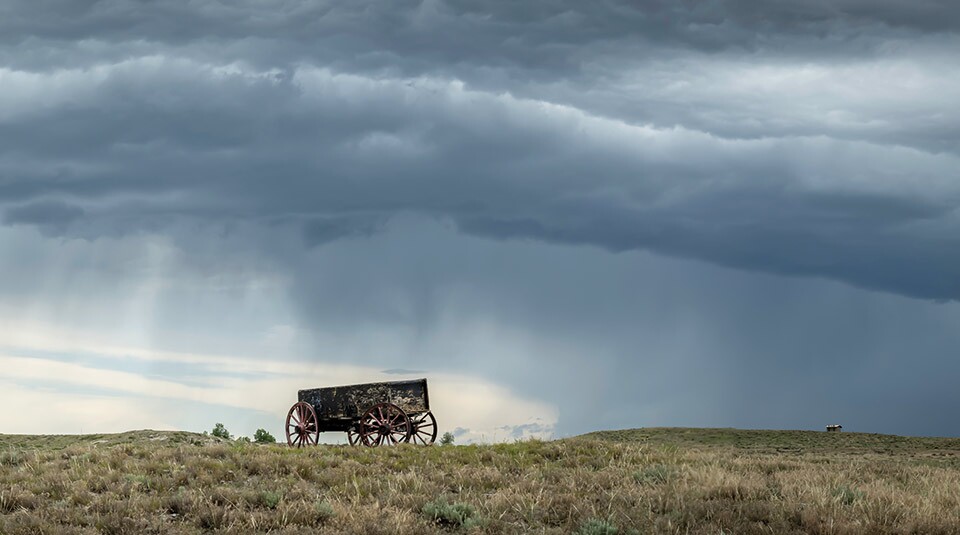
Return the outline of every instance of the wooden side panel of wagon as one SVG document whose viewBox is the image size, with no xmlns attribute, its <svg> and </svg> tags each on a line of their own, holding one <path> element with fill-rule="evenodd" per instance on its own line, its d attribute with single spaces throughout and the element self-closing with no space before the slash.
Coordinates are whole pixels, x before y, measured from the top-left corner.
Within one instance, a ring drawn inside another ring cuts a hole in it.
<svg viewBox="0 0 960 535">
<path fill-rule="evenodd" d="M 426 379 L 372 383 L 300 390 L 298 394 L 298 400 L 314 406 L 317 412 L 317 417 L 321 420 L 357 419 L 370 407 L 383 402 L 392 403 L 410 414 L 430 411 Z"/>
</svg>

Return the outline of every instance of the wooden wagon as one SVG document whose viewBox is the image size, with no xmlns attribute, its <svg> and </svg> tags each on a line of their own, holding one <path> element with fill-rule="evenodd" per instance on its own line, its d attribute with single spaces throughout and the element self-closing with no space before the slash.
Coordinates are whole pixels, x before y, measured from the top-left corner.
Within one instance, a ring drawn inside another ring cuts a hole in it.
<svg viewBox="0 0 960 535">
<path fill-rule="evenodd" d="M 360 444 L 371 447 L 411 442 L 428 446 L 436 441 L 437 429 L 436 421 L 430 410 L 426 378 L 414 380 L 372 383 L 299 390 L 298 400 L 288 412 L 285 429 L 288 444 L 297 447 L 318 443 L 320 432 L 346 432 L 350 445 Z"/>
</svg>

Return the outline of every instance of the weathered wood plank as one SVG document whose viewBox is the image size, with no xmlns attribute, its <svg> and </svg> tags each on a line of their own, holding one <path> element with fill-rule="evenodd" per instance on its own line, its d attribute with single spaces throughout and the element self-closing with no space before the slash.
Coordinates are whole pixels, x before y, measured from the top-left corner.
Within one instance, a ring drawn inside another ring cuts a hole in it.
<svg viewBox="0 0 960 535">
<path fill-rule="evenodd" d="M 298 391 L 298 400 L 313 404 L 319 420 L 350 418 L 358 418 L 368 409 L 377 403 L 388 402 L 395 404 L 408 413 L 424 412 L 429 410 L 429 402 L 426 378 L 413 380 L 371 383 L 307 389 Z"/>
</svg>

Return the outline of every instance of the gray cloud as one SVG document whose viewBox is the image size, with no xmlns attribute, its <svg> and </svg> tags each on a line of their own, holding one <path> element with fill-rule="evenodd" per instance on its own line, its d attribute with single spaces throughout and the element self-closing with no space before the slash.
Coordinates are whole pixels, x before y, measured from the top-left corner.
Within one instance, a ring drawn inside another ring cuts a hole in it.
<svg viewBox="0 0 960 535">
<path fill-rule="evenodd" d="M 590 244 L 616 251 L 646 249 L 749 269 L 835 278 L 858 285 L 933 299 L 956 299 L 955 267 L 957 182 L 950 180 L 958 162 L 953 154 L 820 137 L 724 140 L 696 130 L 643 127 L 590 115 L 575 108 L 466 89 L 454 83 L 427 80 L 375 79 L 304 67 L 288 78 L 254 71 L 218 73 L 215 67 L 190 61 L 145 59 L 114 68 L 100 80 L 76 73 L 81 91 L 66 103 L 28 115 L 13 110 L 0 132 L 7 148 L 7 178 L 0 182 L 0 197 L 19 203 L 67 199 L 85 213 L 83 230 L 155 228 L 183 216 L 216 223 L 255 219 L 267 224 L 299 226 L 307 245 L 376 232 L 390 218 L 409 211 L 452 220 L 463 230 L 489 236 Z"/>
<path fill-rule="evenodd" d="M 546 425 L 539 423 L 530 423 L 512 426 L 503 426 L 498 429 L 506 432 L 508 436 L 514 439 L 521 439 L 530 434 L 544 434 L 549 435 L 553 430 L 551 426 Z"/>
<path fill-rule="evenodd" d="M 73 41 L 92 39 L 120 42 L 140 40 L 172 44 L 249 40 L 253 45 L 283 41 L 316 60 L 344 59 L 335 52 L 343 50 L 367 53 L 363 61 L 385 65 L 390 58 L 414 58 L 428 66 L 466 59 L 475 64 L 515 63 L 531 69 L 574 64 L 567 58 L 578 46 L 596 44 L 663 43 L 711 51 L 726 49 L 760 50 L 780 44 L 803 45 L 797 38 L 810 38 L 807 47 L 819 51 L 838 45 L 847 49 L 875 42 L 878 29 L 891 35 L 958 32 L 956 5 L 941 1 L 914 2 L 850 0 L 797 3 L 733 0 L 706 3 L 638 2 L 607 2 L 590 6 L 571 1 L 522 6 L 511 2 L 398 2 L 387 4 L 365 1 L 337 5 L 289 0 L 267 4 L 251 1 L 222 4 L 188 5 L 171 1 L 70 2 L 66 0 L 38 3 L 23 0 L 6 3 L 1 29 L 7 43 L 19 43 L 30 38 Z M 333 45 L 331 51 L 310 48 L 317 43 Z M 433 46 L 438 39 L 451 45 L 446 47 Z"/>
<path fill-rule="evenodd" d="M 426 372 L 422 370 L 418 370 L 402 369 L 392 368 L 394 369 L 382 370 L 381 373 L 393 375 L 406 375 L 425 374 Z"/>
<path fill-rule="evenodd" d="M 50 201 L 44 202 L 40 201 L 12 207 L 7 210 L 3 219 L 6 224 L 32 224 L 42 226 L 52 225 L 58 227 L 63 227 L 83 216 L 85 212 L 81 207 L 58 201 Z"/>
</svg>

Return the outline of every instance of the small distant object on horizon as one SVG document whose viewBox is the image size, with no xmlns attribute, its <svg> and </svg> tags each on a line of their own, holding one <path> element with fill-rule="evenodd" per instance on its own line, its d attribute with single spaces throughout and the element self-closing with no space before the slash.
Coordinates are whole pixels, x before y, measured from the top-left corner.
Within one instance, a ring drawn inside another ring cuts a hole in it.
<svg viewBox="0 0 960 535">
<path fill-rule="evenodd" d="M 826 427 L 826 431 L 829 432 L 840 432 L 842 429 L 842 425 L 836 424 L 832 424 L 834 425 L 827 425 Z"/>
</svg>

